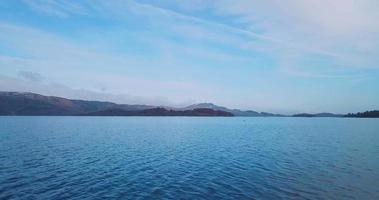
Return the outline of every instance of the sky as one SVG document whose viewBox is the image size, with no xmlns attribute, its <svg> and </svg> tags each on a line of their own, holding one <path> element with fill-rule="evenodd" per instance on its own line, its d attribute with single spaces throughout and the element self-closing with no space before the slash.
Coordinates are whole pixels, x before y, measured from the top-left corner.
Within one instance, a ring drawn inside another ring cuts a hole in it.
<svg viewBox="0 0 379 200">
<path fill-rule="evenodd" d="M 343 113 L 379 109 L 379 1 L 375 0 L 184 0 L 81 0 L 74 1 L 52 0 L 1 0 L 0 5 L 0 90 L 28 92 L 78 99 L 110 101 L 118 103 L 181 106 L 195 103 L 210 102 L 227 107 L 279 113 L 316 112 L 326 112 Z"/>
</svg>

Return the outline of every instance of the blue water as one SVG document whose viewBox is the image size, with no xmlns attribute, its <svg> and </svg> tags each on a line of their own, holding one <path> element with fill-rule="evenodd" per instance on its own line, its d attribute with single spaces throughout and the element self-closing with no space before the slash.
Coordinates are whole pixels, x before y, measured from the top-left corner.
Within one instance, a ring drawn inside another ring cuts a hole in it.
<svg viewBox="0 0 379 200">
<path fill-rule="evenodd" d="M 311 118 L 248 118 L 236 117 L 232 118 L 180 117 L 0 117 L 0 199 L 187 199 L 379 199 L 379 119 Z"/>
</svg>

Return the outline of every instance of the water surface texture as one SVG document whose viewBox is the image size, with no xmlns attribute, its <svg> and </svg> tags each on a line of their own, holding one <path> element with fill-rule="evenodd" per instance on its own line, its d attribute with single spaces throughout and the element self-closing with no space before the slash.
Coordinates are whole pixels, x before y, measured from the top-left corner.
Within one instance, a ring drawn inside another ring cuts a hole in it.
<svg viewBox="0 0 379 200">
<path fill-rule="evenodd" d="M 232 118 L 180 117 L 0 117 L 0 199 L 185 199 L 379 199 L 379 119 L 313 118 L 250 118 L 236 117 Z"/>
</svg>

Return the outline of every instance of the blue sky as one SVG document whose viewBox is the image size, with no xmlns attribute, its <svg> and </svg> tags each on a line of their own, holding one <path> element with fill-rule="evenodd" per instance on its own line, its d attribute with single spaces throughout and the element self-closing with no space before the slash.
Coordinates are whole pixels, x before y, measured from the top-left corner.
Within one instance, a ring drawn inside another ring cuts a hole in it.
<svg viewBox="0 0 379 200">
<path fill-rule="evenodd" d="M 0 90 L 26 91 L 72 98 L 113 101 L 120 103 L 134 103 L 180 106 L 193 103 L 208 102 L 235 108 L 284 113 L 329 111 L 340 113 L 353 112 L 379 108 L 379 1 L 373 0 L 290 0 L 286 1 L 272 0 L 263 1 L 253 0 L 194 0 L 190 1 L 172 0 L 111 0 L 107 1 L 93 0 L 64 1 L 60 0 L 2 0 L 0 4 Z"/>
</svg>

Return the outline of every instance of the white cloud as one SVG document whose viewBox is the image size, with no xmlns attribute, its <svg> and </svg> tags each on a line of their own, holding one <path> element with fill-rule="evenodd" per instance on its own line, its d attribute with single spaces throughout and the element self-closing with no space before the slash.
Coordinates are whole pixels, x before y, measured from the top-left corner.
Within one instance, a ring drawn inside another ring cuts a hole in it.
<svg viewBox="0 0 379 200">
<path fill-rule="evenodd" d="M 152 103 L 163 102 L 173 104 L 179 104 L 182 102 L 186 102 L 190 99 L 202 99 L 212 94 L 211 90 L 204 84 L 197 84 L 168 75 L 166 77 L 148 78 L 144 77 L 140 72 L 134 72 L 145 68 L 150 74 L 155 67 L 162 71 L 179 66 L 183 68 L 189 65 L 181 62 L 177 59 L 172 57 L 160 57 L 149 60 L 141 56 L 122 54 L 115 54 L 111 52 L 105 51 L 100 47 L 84 45 L 77 43 L 71 42 L 60 37 L 47 32 L 27 27 L 0 22 L 0 41 L 3 41 L 26 57 L 0 55 L 0 68 L 9 75 L 17 74 L 25 80 L 21 82 L 29 81 L 29 84 L 16 84 L 4 82 L 3 89 L 13 90 L 11 89 L 30 91 L 41 92 L 42 94 L 54 92 L 53 87 L 45 87 L 57 82 L 68 86 L 55 89 L 62 91 L 54 95 L 63 96 L 68 96 L 74 98 L 81 98 L 82 96 L 74 97 L 81 92 L 72 92 L 64 87 L 74 88 L 83 88 L 74 90 L 104 91 L 105 87 L 107 93 L 116 94 L 132 94 L 142 98 L 119 98 L 123 101 L 132 101 L 122 103 L 136 103 L 136 99 L 141 100 L 140 103 Z M 216 59 L 219 55 L 208 52 L 195 49 L 187 50 L 180 46 L 168 44 L 158 47 L 167 52 L 185 52 L 196 56 Z M 43 77 L 44 83 L 40 83 L 30 84 L 36 82 L 38 74 L 34 71 L 42 72 L 50 76 Z M 165 99 L 170 97 L 170 101 Z"/>
<path fill-rule="evenodd" d="M 191 98 L 195 101 L 211 101 L 228 96 L 224 88 L 217 88 L 219 83 L 224 86 L 231 84 L 232 94 L 235 86 L 229 74 L 218 77 L 211 84 L 204 79 L 196 80 L 194 74 L 182 75 L 196 70 L 185 70 L 193 68 L 201 72 L 203 66 L 208 72 L 214 69 L 212 75 L 218 75 L 222 66 L 229 66 L 237 71 L 244 68 L 265 68 L 256 63 L 255 57 L 262 56 L 271 63 L 276 70 L 278 76 L 316 78 L 339 78 L 354 77 L 354 73 L 367 73 L 363 70 L 377 70 L 379 61 L 378 7 L 374 1 L 366 1 L 290 0 L 286 1 L 272 0 L 265 1 L 243 0 L 196 1 L 196 3 L 170 0 L 178 5 L 179 9 L 173 9 L 168 6 L 160 6 L 160 1 L 150 4 L 139 1 L 89 1 L 84 4 L 70 1 L 26 1 L 34 11 L 44 15 L 68 18 L 77 15 L 85 15 L 93 18 L 105 18 L 118 26 L 107 29 L 91 31 L 80 29 L 80 35 L 86 36 L 84 42 L 77 38 L 61 37 L 57 34 L 40 29 L 0 22 L 0 43 L 17 53 L 9 55 L 0 55 L 0 66 L 2 73 L 14 76 L 20 71 L 39 72 L 50 75 L 44 78 L 45 83 L 63 83 L 71 88 L 80 88 L 91 91 L 105 91 L 112 94 L 132 94 L 138 96 L 158 96 L 154 99 L 163 99 L 159 96 L 166 96 L 176 103 L 186 101 Z M 269 83 L 268 77 L 261 76 L 259 70 L 245 70 L 252 74 L 235 73 L 234 79 L 245 84 L 240 90 L 239 95 L 246 95 L 244 90 L 251 89 L 249 96 L 254 97 L 257 88 Z M 126 37 L 137 38 L 153 52 L 154 56 L 146 57 L 135 52 L 112 52 L 112 42 L 118 43 L 117 39 Z M 128 32 L 130 17 L 143 20 L 144 30 L 138 30 L 133 33 Z M 242 81 L 236 76 L 249 77 L 252 81 Z M 73 97 L 81 92 L 71 92 L 62 88 Z M 208 10 L 210 17 L 197 14 Z M 261 84 L 255 84 L 254 79 L 264 79 Z M 286 93 L 272 96 L 275 99 Z M 267 103 L 263 97 L 261 106 Z M 160 70 L 167 73 L 155 73 Z M 61 19 L 66 22 L 71 19 Z M 247 100 L 252 102 L 253 98 Z"/>
<path fill-rule="evenodd" d="M 189 22 L 192 26 L 186 34 L 199 37 L 207 37 L 194 26 L 204 27 L 216 35 L 227 33 L 238 34 L 249 37 L 242 44 L 237 41 L 234 45 L 257 49 L 255 42 L 259 43 L 258 49 L 279 49 L 309 53 L 315 53 L 338 58 L 344 65 L 352 67 L 376 67 L 379 42 L 379 3 L 375 0 L 363 0 L 359 1 L 353 0 L 290 0 L 286 1 L 274 0 L 263 1 L 255 0 L 220 0 L 216 2 L 205 0 L 198 0 L 189 2 L 177 1 L 154 1 L 150 4 L 127 0 L 103 1 L 93 1 L 82 4 L 64 1 L 55 0 L 31 2 L 31 5 L 37 4 L 41 7 L 48 7 L 58 11 L 63 10 L 75 13 L 85 13 L 90 9 L 92 15 L 109 16 L 115 17 L 122 21 L 131 13 L 151 19 L 153 25 L 156 21 L 172 23 L 172 27 L 180 27 L 182 23 L 184 28 L 188 28 Z M 196 16 L 196 10 L 208 10 L 217 16 L 228 17 L 232 23 L 222 23 Z M 194 15 L 185 14 L 172 10 L 169 5 L 175 5 L 183 10 L 194 11 Z M 222 42 L 222 37 L 218 40 Z"/>
<path fill-rule="evenodd" d="M 375 0 L 361 0 L 359 1 L 353 0 L 290 0 L 286 1 L 274 0 L 261 1 L 257 0 L 238 0 L 234 1 L 222 0 L 216 4 L 216 9 L 220 15 L 231 15 L 238 19 L 246 21 L 252 26 L 256 25 L 265 28 L 275 28 L 269 26 L 277 26 L 278 30 L 287 27 L 289 32 L 294 31 L 314 31 L 314 34 L 335 34 L 342 35 L 365 31 L 379 31 L 379 26 L 377 22 L 379 15 L 378 11 L 379 7 L 379 3 Z M 294 28 L 296 30 L 290 30 Z"/>
<path fill-rule="evenodd" d="M 268 37 L 274 38 L 284 44 L 289 44 L 284 51 L 297 49 L 298 53 L 302 51 L 327 55 L 337 58 L 341 63 L 348 67 L 371 68 L 379 68 L 376 64 L 378 60 L 376 55 L 379 53 L 379 3 L 375 0 L 363 0 L 359 1 L 351 0 L 291 0 L 285 1 L 273 0 L 263 1 L 239 0 L 235 1 L 221 0 L 216 5 L 215 10 L 219 15 L 231 17 L 235 24 L 243 24 L 247 30 L 258 30 L 264 35 Z M 267 46 L 276 45 L 273 42 Z"/>
</svg>

